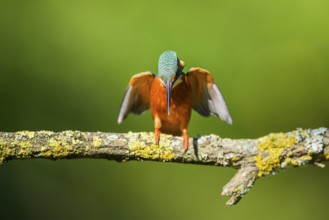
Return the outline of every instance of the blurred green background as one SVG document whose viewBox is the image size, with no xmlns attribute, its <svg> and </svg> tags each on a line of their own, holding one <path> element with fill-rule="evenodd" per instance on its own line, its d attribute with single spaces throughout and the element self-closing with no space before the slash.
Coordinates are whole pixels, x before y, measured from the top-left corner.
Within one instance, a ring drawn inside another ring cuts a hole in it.
<svg viewBox="0 0 329 220">
<path fill-rule="evenodd" d="M 230 110 L 234 123 L 232 127 L 215 118 L 203 118 L 194 112 L 189 127 L 189 135 L 213 133 L 232 138 L 254 138 L 276 131 L 289 131 L 297 127 L 312 128 L 329 126 L 328 84 L 329 80 L 329 2 L 325 0 L 288 0 L 266 1 L 257 0 L 235 1 L 149 1 L 116 1 L 108 0 L 82 1 L 70 0 L 36 1 L 1 0 L 0 5 L 0 131 L 37 130 L 74 130 L 116 132 L 139 131 L 152 131 L 153 125 L 149 111 L 141 116 L 130 115 L 120 127 L 116 122 L 121 100 L 130 77 L 137 72 L 150 70 L 156 73 L 158 57 L 165 50 L 175 50 L 186 63 L 186 67 L 199 66 L 211 71 L 223 93 Z M 286 219 L 327 219 L 329 174 L 328 168 L 322 169 L 310 166 L 299 169 L 289 169 L 273 177 L 260 179 L 252 190 L 237 206 L 229 208 L 224 205 L 227 198 L 220 196 L 221 189 L 235 173 L 235 169 L 202 166 L 147 162 L 116 163 L 112 161 L 84 159 L 55 161 L 39 160 L 12 161 L 0 167 L 0 207 L 1 219 L 233 219 Z"/>
</svg>

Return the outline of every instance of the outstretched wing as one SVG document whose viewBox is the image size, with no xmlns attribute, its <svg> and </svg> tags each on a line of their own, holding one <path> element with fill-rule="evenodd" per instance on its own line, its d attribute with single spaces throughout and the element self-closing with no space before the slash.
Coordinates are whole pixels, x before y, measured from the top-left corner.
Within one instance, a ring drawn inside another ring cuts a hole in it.
<svg viewBox="0 0 329 220">
<path fill-rule="evenodd" d="M 149 109 L 150 105 L 150 90 L 153 80 L 155 76 L 153 73 L 149 72 L 143 72 L 135 75 L 131 78 L 129 84 L 127 88 L 122 102 L 118 119 L 118 123 L 120 124 L 127 117 L 129 113 L 140 114 Z"/>
<path fill-rule="evenodd" d="M 213 78 L 210 73 L 206 70 L 201 68 L 191 68 L 187 73 L 191 86 L 192 90 L 193 104 L 193 109 L 203 116 L 207 117 L 213 114 L 221 118 L 225 122 L 232 125 L 232 120 L 230 114 L 223 97 L 219 89 L 215 83 Z"/>
</svg>

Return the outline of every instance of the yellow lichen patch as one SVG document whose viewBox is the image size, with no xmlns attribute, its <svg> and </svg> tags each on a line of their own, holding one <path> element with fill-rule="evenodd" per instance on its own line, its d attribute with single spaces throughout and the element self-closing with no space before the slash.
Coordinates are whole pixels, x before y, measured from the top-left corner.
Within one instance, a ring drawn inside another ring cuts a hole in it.
<svg viewBox="0 0 329 220">
<path fill-rule="evenodd" d="M 329 151 L 325 156 L 326 160 L 329 160 Z"/>
<path fill-rule="evenodd" d="M 52 151 L 47 149 L 48 148 L 43 148 L 45 149 L 41 149 L 41 152 L 42 156 L 47 158 L 48 157 L 53 157 L 53 152 Z"/>
<path fill-rule="evenodd" d="M 60 146 L 61 144 L 61 142 L 53 138 L 49 139 L 48 145 L 51 147 L 55 147 L 53 148 Z"/>
<path fill-rule="evenodd" d="M 102 139 L 96 136 L 94 136 L 93 139 L 92 145 L 94 149 L 96 149 L 100 147 L 102 143 Z"/>
<path fill-rule="evenodd" d="M 3 141 L 5 140 L 0 140 L 0 164 L 3 164 L 8 158 L 16 156 L 18 158 L 29 158 L 31 155 L 31 149 L 32 145 L 29 141 L 29 137 L 28 136 L 32 134 L 29 134 L 25 133 L 24 136 L 26 138 L 21 138 L 20 136 L 17 140 L 17 137 L 14 141 L 8 142 Z M 24 135 L 22 134 L 18 134 L 22 136 Z"/>
<path fill-rule="evenodd" d="M 279 149 L 273 148 L 275 149 L 269 149 L 268 151 L 269 155 L 267 157 L 263 158 L 261 153 L 254 157 L 256 164 L 256 165 L 258 168 L 259 169 L 258 176 L 263 176 L 267 175 L 272 171 L 281 167 L 280 157 L 281 153 L 282 155 L 283 149 Z"/>
<path fill-rule="evenodd" d="M 243 187 L 244 186 L 239 185 L 241 186 L 236 187 L 235 190 L 236 191 L 242 191 Z"/>
<path fill-rule="evenodd" d="M 287 164 L 291 164 L 292 166 L 296 166 L 299 164 L 295 163 L 295 160 L 291 158 L 290 159 L 289 157 L 285 159 L 284 163 Z"/>
<path fill-rule="evenodd" d="M 134 137 L 132 134 L 133 141 L 130 142 L 130 151 L 129 153 L 136 156 L 141 159 L 147 159 L 169 161 L 173 159 L 174 155 L 173 151 L 169 145 L 170 142 L 166 136 L 167 135 L 162 135 L 161 138 L 160 144 L 158 145 L 154 143 L 154 134 L 152 133 L 148 133 L 142 132 L 144 133 L 139 133 L 138 136 L 134 135 Z"/>
<path fill-rule="evenodd" d="M 30 139 L 34 138 L 35 134 L 35 132 L 29 131 L 20 131 L 15 133 L 24 137 L 26 137 Z"/>
<path fill-rule="evenodd" d="M 58 145 L 54 147 L 52 151 L 54 156 L 55 154 L 56 156 L 57 157 L 63 157 L 67 156 L 69 152 L 68 151 L 65 147 L 60 147 L 62 146 Z"/>
<path fill-rule="evenodd" d="M 232 157 L 232 161 L 234 162 L 240 160 L 240 158 L 239 157 L 235 155 L 235 156 Z"/>
<path fill-rule="evenodd" d="M 296 144 L 296 142 L 295 138 L 284 133 L 273 133 L 259 139 L 260 143 L 259 142 L 258 148 L 260 152 L 257 156 L 253 157 L 259 170 L 258 175 L 259 176 L 264 176 L 269 174 L 277 169 L 281 168 L 281 158 L 280 158 L 285 148 L 288 148 Z M 286 162 L 290 162 L 292 161 L 286 160 Z"/>
<path fill-rule="evenodd" d="M 287 163 L 293 166 L 300 166 L 300 164 L 299 160 L 295 159 L 291 159 L 290 162 L 291 163 Z M 290 159 L 290 158 L 289 157 L 289 159 Z"/>
<path fill-rule="evenodd" d="M 271 148 L 283 148 L 290 147 L 297 143 L 294 137 L 288 135 L 284 133 L 272 133 L 268 135 L 259 139 L 260 143 L 258 146 L 258 148 L 262 151 L 264 151 Z"/>
<path fill-rule="evenodd" d="M 241 195 L 242 195 L 246 194 L 249 190 L 249 188 L 244 186 L 245 185 L 240 185 L 236 187 L 234 191 L 240 194 Z"/>
<path fill-rule="evenodd" d="M 38 132 L 40 134 L 49 136 L 55 134 L 53 133 L 55 132 L 51 131 L 42 130 Z"/>
<path fill-rule="evenodd" d="M 48 144 L 49 147 L 42 147 L 42 148 L 41 152 L 42 156 L 54 158 L 62 158 L 67 156 L 68 155 L 76 153 L 77 153 L 81 152 L 75 148 L 74 149 L 70 143 L 70 138 L 66 136 L 60 136 L 58 137 L 49 139 Z"/>
<path fill-rule="evenodd" d="M 288 158 L 290 157 L 285 158 L 284 162 L 280 165 L 283 167 L 288 166 L 286 165 L 296 166 L 294 167 L 300 166 L 305 164 L 313 159 L 310 155 L 306 155 L 304 156 L 303 156 L 299 158 Z"/>
<path fill-rule="evenodd" d="M 8 158 L 14 155 L 15 152 L 7 146 L 4 142 L 5 141 L 0 140 L 0 165 L 4 163 L 6 160 Z"/>
<path fill-rule="evenodd" d="M 311 161 L 312 160 L 312 156 L 308 155 L 305 155 L 300 158 L 303 162 L 307 161 Z"/>
<path fill-rule="evenodd" d="M 19 148 L 17 154 L 18 158 L 29 158 L 31 154 L 31 150 L 32 144 L 28 142 L 24 142 L 25 141 L 21 142 L 17 142 L 17 144 L 15 145 L 19 146 Z"/>
<path fill-rule="evenodd" d="M 132 144 L 132 148 L 130 150 L 130 154 L 134 155 L 142 159 L 153 159 L 153 160 L 157 159 L 166 161 L 170 161 L 174 156 L 174 155 L 171 150 L 167 147 L 164 147 L 160 145 L 154 144 L 153 144 L 146 146 L 140 143 L 140 142 L 136 142 Z"/>
</svg>

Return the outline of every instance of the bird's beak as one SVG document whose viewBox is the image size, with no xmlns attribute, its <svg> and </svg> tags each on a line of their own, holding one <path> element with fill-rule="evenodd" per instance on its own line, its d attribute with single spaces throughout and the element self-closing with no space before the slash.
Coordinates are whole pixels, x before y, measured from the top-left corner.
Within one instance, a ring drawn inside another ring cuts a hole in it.
<svg viewBox="0 0 329 220">
<path fill-rule="evenodd" d="M 169 81 L 168 81 L 165 86 L 166 88 L 167 101 L 168 111 L 168 115 L 170 115 L 170 107 L 171 97 L 172 87 L 172 83 Z"/>
</svg>

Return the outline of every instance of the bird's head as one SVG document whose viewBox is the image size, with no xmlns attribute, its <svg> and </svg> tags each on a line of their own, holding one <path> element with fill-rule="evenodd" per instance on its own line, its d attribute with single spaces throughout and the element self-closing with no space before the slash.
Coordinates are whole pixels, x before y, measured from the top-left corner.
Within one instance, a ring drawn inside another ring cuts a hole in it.
<svg viewBox="0 0 329 220">
<path fill-rule="evenodd" d="M 163 85 L 166 89 L 167 100 L 168 110 L 168 115 L 170 115 L 170 105 L 172 89 L 174 84 L 181 74 L 184 66 L 184 62 L 179 60 L 175 51 L 166 51 L 165 52 L 161 54 L 159 59 L 158 66 L 158 76 L 160 79 Z"/>
</svg>

